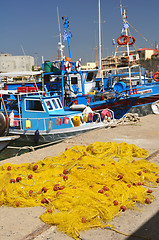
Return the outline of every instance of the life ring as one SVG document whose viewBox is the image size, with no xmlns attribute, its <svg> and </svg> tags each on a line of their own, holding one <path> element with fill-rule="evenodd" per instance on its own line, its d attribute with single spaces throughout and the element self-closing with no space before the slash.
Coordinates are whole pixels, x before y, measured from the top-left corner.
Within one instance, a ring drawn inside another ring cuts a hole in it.
<svg viewBox="0 0 159 240">
<path fill-rule="evenodd" d="M 154 73 L 153 78 L 155 81 L 159 82 L 159 72 L 155 72 L 157 73 Z"/>
<path fill-rule="evenodd" d="M 0 136 L 5 132 L 7 125 L 6 119 L 3 113 L 1 111 L 0 114 Z"/>
<path fill-rule="evenodd" d="M 76 68 L 77 72 L 80 72 L 81 70 L 81 65 L 79 61 L 77 61 L 76 64 Z"/>
<path fill-rule="evenodd" d="M 117 40 L 117 43 L 120 45 L 126 45 L 129 41 L 129 37 L 125 35 L 121 35 Z M 122 41 L 121 42 L 121 40 L 122 40 Z"/>
<path fill-rule="evenodd" d="M 133 41 L 127 43 L 130 45 L 133 45 L 135 42 L 135 38 L 133 36 L 129 36 L 129 41 L 131 39 Z"/>
<path fill-rule="evenodd" d="M 66 65 L 66 69 L 67 73 L 70 73 L 71 71 L 71 63 L 68 61 L 67 60 L 65 67 Z"/>
</svg>

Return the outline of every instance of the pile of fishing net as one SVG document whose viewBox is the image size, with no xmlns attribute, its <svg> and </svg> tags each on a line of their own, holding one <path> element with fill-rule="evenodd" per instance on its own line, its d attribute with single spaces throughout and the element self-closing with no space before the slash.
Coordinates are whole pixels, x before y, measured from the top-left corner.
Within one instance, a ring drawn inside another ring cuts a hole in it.
<svg viewBox="0 0 159 240">
<path fill-rule="evenodd" d="M 0 205 L 4 205 L 16 207 L 22 207 L 45 206 L 47 210 L 39 218 L 47 224 L 55 225 L 62 231 L 76 239 L 79 235 L 80 231 L 95 227 L 104 227 L 119 213 L 129 208 L 137 207 L 136 203 L 148 204 L 152 202 L 153 198 L 152 189 L 158 186 L 159 178 L 159 166 L 144 159 L 148 156 L 148 151 L 140 148 L 133 144 L 122 143 L 118 144 L 114 142 L 98 142 L 85 146 L 75 146 L 68 148 L 62 153 L 55 157 L 48 157 L 35 163 L 10 164 L 6 163 L 0 166 Z"/>
</svg>

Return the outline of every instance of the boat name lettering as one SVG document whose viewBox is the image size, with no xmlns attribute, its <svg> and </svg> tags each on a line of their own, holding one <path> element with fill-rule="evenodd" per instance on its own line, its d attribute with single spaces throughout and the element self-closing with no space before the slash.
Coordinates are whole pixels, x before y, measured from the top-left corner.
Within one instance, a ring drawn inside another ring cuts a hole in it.
<svg viewBox="0 0 159 240">
<path fill-rule="evenodd" d="M 153 92 L 152 91 L 152 89 L 149 89 L 145 90 L 136 92 L 141 95 L 144 94 Z"/>
</svg>

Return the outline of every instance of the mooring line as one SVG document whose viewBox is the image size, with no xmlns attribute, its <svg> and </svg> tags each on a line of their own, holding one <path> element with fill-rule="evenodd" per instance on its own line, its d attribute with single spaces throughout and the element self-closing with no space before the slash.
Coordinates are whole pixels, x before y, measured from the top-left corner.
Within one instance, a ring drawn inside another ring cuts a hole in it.
<svg viewBox="0 0 159 240">
<path fill-rule="evenodd" d="M 147 157 L 146 156 L 145 160 L 150 160 L 159 155 L 159 150 L 156 151 L 152 153 Z"/>
</svg>

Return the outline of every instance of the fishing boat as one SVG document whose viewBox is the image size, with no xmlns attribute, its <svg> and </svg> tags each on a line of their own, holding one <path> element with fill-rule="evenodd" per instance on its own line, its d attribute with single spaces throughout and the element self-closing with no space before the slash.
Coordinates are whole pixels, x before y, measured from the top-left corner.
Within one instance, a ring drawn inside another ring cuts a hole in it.
<svg viewBox="0 0 159 240">
<path fill-rule="evenodd" d="M 151 109 L 152 107 L 152 112 L 155 114 L 159 114 L 159 100 L 155 101 L 153 104 L 152 102 Z"/>
<path fill-rule="evenodd" d="M 62 53 L 60 59 L 55 61 L 42 61 L 42 82 L 32 82 L 29 89 L 38 87 L 38 89 L 43 90 L 47 89 L 51 96 L 56 95 L 60 100 L 65 111 L 71 111 L 73 114 L 73 111 L 83 111 L 88 105 L 93 111 L 97 111 L 100 113 L 107 108 L 112 110 L 114 113 L 114 118 L 118 119 L 124 116 L 135 103 L 140 95 L 137 94 L 128 96 L 126 93 L 120 92 L 117 91 L 119 83 L 116 83 L 114 88 L 104 89 L 102 85 L 103 82 L 96 85 L 97 81 L 96 82 L 97 69 L 87 70 L 81 70 L 81 59 L 75 62 L 72 59 L 69 39 L 71 35 L 67 17 L 62 17 L 63 24 L 65 31 L 65 38 L 67 39 L 69 52 L 69 57 L 65 57 L 62 51 L 62 44 L 61 39 L 59 45 Z M 30 85 L 21 83 L 21 85 L 7 84 L 5 85 L 5 89 L 10 90 L 14 89 L 15 90 L 20 87 L 26 87 Z"/>
<path fill-rule="evenodd" d="M 7 125 L 9 129 L 9 135 L 16 135 L 20 136 L 18 142 L 23 142 L 26 146 L 27 142 L 29 145 L 35 143 L 40 144 L 62 140 L 69 137 L 88 131 L 99 128 L 108 126 L 109 124 L 102 121 L 99 113 L 96 113 L 91 110 L 85 114 L 80 111 L 73 111 L 65 110 L 62 105 L 61 101 L 57 94 L 51 95 L 46 91 L 41 91 L 36 87 L 23 87 L 19 87 L 15 90 L 0 90 L 1 97 L 5 103 L 6 111 L 3 105 L 1 105 L 1 111 L 6 117 L 4 119 L 4 129 L 6 124 L 5 119 L 10 119 L 9 120 L 9 126 Z M 113 113 L 111 119 L 113 122 Z M 7 110 L 7 116 L 5 115 Z"/>
<path fill-rule="evenodd" d="M 1 108 L 2 106 L 5 113 L 5 116 L 0 110 L 0 151 L 1 151 L 11 142 L 17 139 L 19 139 L 20 136 L 19 135 L 11 136 L 7 136 L 9 132 L 9 121 L 7 121 L 8 117 L 8 116 L 4 103 L 2 96 L 0 99 Z"/>
<path fill-rule="evenodd" d="M 119 94 L 122 93 L 126 94 L 129 98 L 131 96 L 140 95 L 134 103 L 130 111 L 130 112 L 137 113 L 141 116 L 146 115 L 153 112 L 151 106 L 153 102 L 159 100 L 159 72 L 153 73 L 152 75 L 153 77 L 147 75 L 147 70 L 141 67 L 139 60 L 139 55 L 135 48 L 135 38 L 131 34 L 129 29 L 131 25 L 127 19 L 127 13 L 125 9 L 123 10 L 121 4 L 121 14 L 123 22 L 123 26 L 122 29 L 121 34 L 117 39 L 117 44 L 114 56 L 114 67 L 108 68 L 103 70 L 102 73 L 104 85 L 104 90 L 115 88 Z M 117 84 L 119 86 L 116 88 Z"/>
<path fill-rule="evenodd" d="M 115 88 L 104 90 L 101 83 L 97 85 L 96 77 L 98 69 L 96 69 L 81 71 L 81 59 L 73 63 L 72 59 L 69 39 L 70 34 L 68 33 L 70 32 L 68 22 L 69 22 L 67 17 L 63 17 L 63 24 L 66 34 L 66 38 L 68 42 L 69 58 L 66 58 L 62 53 L 61 59 L 57 61 L 43 61 L 42 65 L 44 84 L 50 93 L 51 95 L 56 93 L 60 96 L 63 107 L 67 110 L 81 110 L 88 105 L 94 111 L 102 111 L 107 108 L 111 109 L 114 113 L 114 117 L 118 119 L 128 112 L 139 96 L 137 94 L 135 95 L 128 96 L 124 93 L 119 93 L 115 90 L 118 88 L 118 82 Z M 60 47 L 63 44 L 60 42 Z"/>
<path fill-rule="evenodd" d="M 96 89 L 96 87 L 92 88 L 88 93 L 86 90 L 86 85 L 87 77 L 89 76 L 89 72 L 85 73 L 81 72 L 78 67 L 80 62 L 75 62 L 62 60 L 60 61 L 56 61 L 50 62 L 53 67 L 53 70 L 48 72 L 45 71 L 45 61 L 43 64 L 44 73 L 43 71 L 44 81 L 44 86 L 46 86 L 50 94 L 58 94 L 61 100 L 63 107 L 67 110 L 83 110 L 88 105 L 94 111 L 98 110 L 102 111 L 104 109 L 108 108 L 112 110 L 116 119 L 123 117 L 135 103 L 139 96 L 138 94 L 134 95 L 129 95 L 129 96 L 125 93 L 116 91 L 120 87 L 118 82 L 113 88 L 105 90 L 101 89 Z M 50 75 L 52 80 L 46 81 L 46 75 L 48 79 Z M 95 79 L 94 84 L 95 86 Z"/>
<path fill-rule="evenodd" d="M 19 139 L 20 136 L 16 135 L 14 136 L 4 136 L 0 137 L 0 151 L 1 151 L 7 147 L 12 141 Z"/>
<path fill-rule="evenodd" d="M 16 87 L 26 86 L 35 87 L 36 85 L 40 86 L 42 81 L 42 71 L 18 71 L 14 72 L 6 72 L 0 73 L 0 89 L 11 90 L 15 90 L 18 88 Z"/>
</svg>

